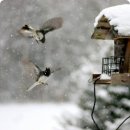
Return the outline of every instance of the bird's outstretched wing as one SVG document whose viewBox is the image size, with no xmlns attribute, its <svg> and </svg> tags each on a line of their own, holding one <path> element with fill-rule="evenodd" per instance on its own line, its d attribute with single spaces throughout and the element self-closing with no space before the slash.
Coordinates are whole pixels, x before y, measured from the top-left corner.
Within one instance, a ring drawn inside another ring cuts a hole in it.
<svg viewBox="0 0 130 130">
<path fill-rule="evenodd" d="M 35 79 L 37 82 L 40 75 L 41 70 L 42 71 L 36 64 L 33 64 L 33 66 L 35 77 Z"/>
<path fill-rule="evenodd" d="M 45 34 L 48 32 L 62 27 L 63 23 L 63 19 L 60 17 L 55 17 L 51 19 L 50 19 L 43 24 L 43 25 L 40 29 L 40 30 L 44 30 Z"/>
<path fill-rule="evenodd" d="M 36 82 L 37 81 L 39 77 L 41 70 L 39 67 L 32 62 L 27 59 L 22 59 L 22 61 L 26 74 L 27 74 L 33 78 L 33 80 L 34 78 Z"/>
<path fill-rule="evenodd" d="M 30 91 L 37 86 L 41 84 L 42 83 L 36 82 L 26 90 L 29 92 Z"/>
</svg>

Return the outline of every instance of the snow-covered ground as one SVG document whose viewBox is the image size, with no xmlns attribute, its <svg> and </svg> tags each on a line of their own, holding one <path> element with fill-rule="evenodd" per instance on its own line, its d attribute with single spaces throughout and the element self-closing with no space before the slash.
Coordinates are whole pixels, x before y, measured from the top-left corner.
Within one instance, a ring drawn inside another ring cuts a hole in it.
<svg viewBox="0 0 130 130">
<path fill-rule="evenodd" d="M 48 103 L 44 104 L 3 104 L 0 105 L 0 129 L 3 130 L 64 130 L 65 128 L 65 119 L 68 119 L 72 121 L 73 123 L 75 118 L 80 116 L 80 110 L 76 105 L 72 104 L 61 104 Z"/>
</svg>

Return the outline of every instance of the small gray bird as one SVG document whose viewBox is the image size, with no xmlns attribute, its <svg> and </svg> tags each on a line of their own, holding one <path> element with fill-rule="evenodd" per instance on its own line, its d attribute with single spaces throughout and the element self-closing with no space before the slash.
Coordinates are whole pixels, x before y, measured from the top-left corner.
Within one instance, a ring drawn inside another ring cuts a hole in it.
<svg viewBox="0 0 130 130">
<path fill-rule="evenodd" d="M 64 20 L 60 17 L 56 17 L 51 19 L 50 19 L 44 23 L 42 27 L 39 28 L 41 29 L 35 29 L 29 25 L 24 25 L 19 31 L 19 33 L 26 37 L 34 38 L 38 44 L 40 40 L 41 43 L 44 43 L 46 39 L 45 40 L 45 35 L 49 32 L 57 29 L 62 27 L 63 21 Z"/>
<path fill-rule="evenodd" d="M 29 91 L 31 90 L 35 87 L 39 85 L 43 85 L 41 84 L 46 85 L 47 85 L 47 81 L 52 72 L 51 72 L 50 68 L 46 68 L 43 72 L 37 65 L 35 65 L 36 79 L 35 77 L 36 82 L 26 90 Z"/>
<path fill-rule="evenodd" d="M 26 60 L 27 59 L 22 59 L 22 62 L 24 66 L 24 68 L 28 73 L 35 81 L 35 83 L 26 90 L 29 91 L 30 91 L 37 86 L 42 85 L 48 85 L 47 82 L 47 81 L 51 75 L 52 74 L 57 71 L 61 69 L 62 68 L 53 69 L 49 67 L 46 67 L 45 70 L 41 70 L 38 66 L 30 61 Z"/>
</svg>

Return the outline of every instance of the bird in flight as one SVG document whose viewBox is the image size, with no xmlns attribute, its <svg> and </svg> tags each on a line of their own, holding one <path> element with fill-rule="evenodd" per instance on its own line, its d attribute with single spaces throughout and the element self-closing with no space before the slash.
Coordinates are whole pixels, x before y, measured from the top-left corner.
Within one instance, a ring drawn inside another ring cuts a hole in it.
<svg viewBox="0 0 130 130">
<path fill-rule="evenodd" d="M 42 71 L 37 65 L 33 66 L 36 68 L 34 68 L 36 73 L 35 72 L 36 76 L 35 74 L 35 80 L 36 82 L 26 90 L 29 91 L 36 87 L 37 86 L 42 85 L 46 86 L 44 85 L 48 85 L 47 82 L 47 81 L 49 78 L 51 74 L 51 72 L 50 68 L 46 68 L 46 69 Z"/>
<path fill-rule="evenodd" d="M 30 61 L 25 61 L 27 62 L 23 61 L 24 65 L 26 65 L 26 70 L 29 72 L 30 76 L 36 81 L 32 84 L 34 85 L 32 85 L 26 90 L 29 91 L 30 91 L 34 88 L 41 85 L 45 86 L 48 85 L 47 82 L 51 75 L 55 72 L 59 70 L 61 70 L 61 68 L 53 69 L 49 67 L 47 67 L 43 70 L 41 70 L 41 68 L 35 64 Z"/>
<path fill-rule="evenodd" d="M 55 17 L 51 19 L 50 19 L 43 24 L 40 28 L 41 29 L 36 29 L 27 24 L 22 27 L 19 31 L 19 33 L 26 37 L 33 38 L 35 39 L 38 44 L 40 40 L 41 43 L 45 43 L 46 38 L 45 37 L 45 36 L 48 32 L 53 31 L 62 27 L 63 21 L 64 20 L 60 17 Z"/>
</svg>

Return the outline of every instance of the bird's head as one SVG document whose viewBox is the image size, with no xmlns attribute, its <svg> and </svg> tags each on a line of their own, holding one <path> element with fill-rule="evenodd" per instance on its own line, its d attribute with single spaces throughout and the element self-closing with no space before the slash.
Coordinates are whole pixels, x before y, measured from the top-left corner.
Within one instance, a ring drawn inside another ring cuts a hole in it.
<svg viewBox="0 0 130 130">
<path fill-rule="evenodd" d="M 45 77 L 46 76 L 48 76 L 52 73 L 51 72 L 50 68 L 46 68 L 44 72 Z"/>
<path fill-rule="evenodd" d="M 22 28 L 22 29 L 29 30 L 30 29 L 29 25 L 24 25 Z"/>
<path fill-rule="evenodd" d="M 19 31 L 19 33 L 26 37 L 31 37 L 32 39 L 33 35 L 34 30 L 35 31 L 31 26 L 26 24 L 26 25 L 23 26 Z"/>
<path fill-rule="evenodd" d="M 33 28 L 31 26 L 26 24 L 27 25 L 25 25 L 20 29 L 25 30 L 33 30 Z"/>
</svg>

